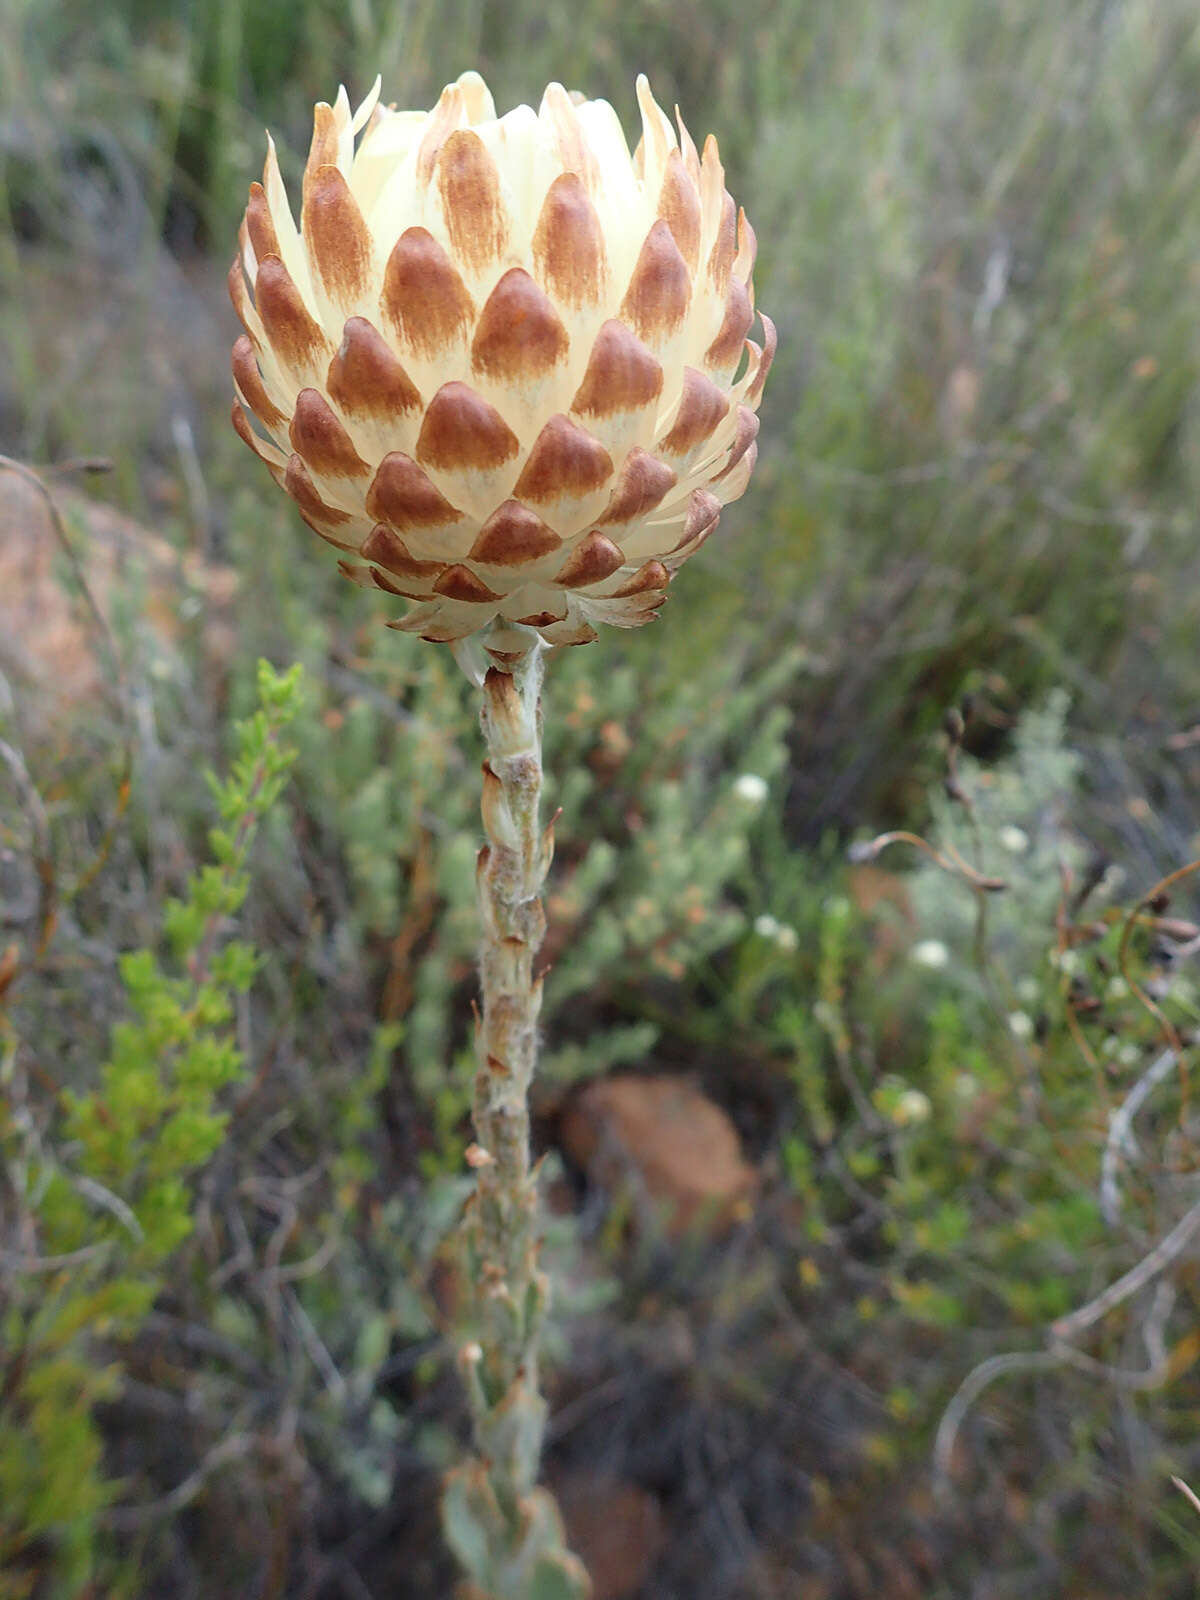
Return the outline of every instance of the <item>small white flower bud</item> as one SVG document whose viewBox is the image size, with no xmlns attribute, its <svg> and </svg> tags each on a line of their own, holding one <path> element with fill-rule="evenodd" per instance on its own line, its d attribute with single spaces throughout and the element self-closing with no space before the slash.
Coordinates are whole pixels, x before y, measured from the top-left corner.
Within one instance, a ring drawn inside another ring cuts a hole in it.
<svg viewBox="0 0 1200 1600">
<path fill-rule="evenodd" d="M 893 1112 L 893 1121 L 900 1126 L 916 1125 L 928 1120 L 932 1110 L 932 1106 L 928 1096 L 918 1089 L 907 1089 L 897 1099 Z"/>
<path fill-rule="evenodd" d="M 912 947 L 911 957 L 917 964 L 932 969 L 946 968 L 949 961 L 949 952 L 947 946 L 940 940 L 931 939 L 921 941 Z"/>
<path fill-rule="evenodd" d="M 1010 1031 L 1015 1038 L 1025 1041 L 1031 1039 L 1034 1033 L 1034 1021 L 1025 1011 L 1014 1011 L 1008 1015 L 1008 1024 Z"/>
<path fill-rule="evenodd" d="M 752 806 L 758 807 L 765 802 L 769 792 L 769 787 L 765 779 L 755 773 L 744 773 L 737 778 L 733 786 L 733 791 L 737 798 Z"/>
</svg>

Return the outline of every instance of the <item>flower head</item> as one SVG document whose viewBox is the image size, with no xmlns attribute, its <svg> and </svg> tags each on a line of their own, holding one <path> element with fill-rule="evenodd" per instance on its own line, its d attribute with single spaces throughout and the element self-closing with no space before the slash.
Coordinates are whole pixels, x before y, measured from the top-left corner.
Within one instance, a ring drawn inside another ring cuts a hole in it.
<svg viewBox="0 0 1200 1600">
<path fill-rule="evenodd" d="M 549 643 L 586 643 L 599 620 L 632 627 L 651 619 L 676 569 L 714 530 L 721 508 L 743 493 L 756 457 L 757 406 L 775 345 L 774 327 L 763 317 L 762 345 L 752 340 L 754 233 L 727 193 L 714 139 L 699 155 L 681 120 L 676 131 L 639 78 L 643 136 L 631 158 L 615 111 L 604 101 L 578 102 L 552 83 L 536 113 L 525 105 L 498 119 L 483 79 L 466 72 L 428 112 L 394 112 L 377 104 L 378 86 L 353 115 L 343 89 L 335 105 L 318 104 L 297 228 L 270 141 L 262 185 L 252 185 L 229 289 L 245 331 L 234 348 L 235 426 L 322 537 L 346 554 L 346 575 L 417 603 L 393 625 L 440 642 L 461 639 L 496 619 L 536 628 Z"/>
</svg>

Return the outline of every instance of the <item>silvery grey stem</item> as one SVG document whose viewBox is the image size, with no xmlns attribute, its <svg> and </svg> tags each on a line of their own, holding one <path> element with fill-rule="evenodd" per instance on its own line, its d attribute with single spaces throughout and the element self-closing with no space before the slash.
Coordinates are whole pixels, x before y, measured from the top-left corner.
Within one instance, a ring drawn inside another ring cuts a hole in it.
<svg viewBox="0 0 1200 1600">
<path fill-rule="evenodd" d="M 488 755 L 483 764 L 482 816 L 486 840 L 477 861 L 481 1003 L 476 1026 L 477 1067 L 472 1107 L 476 1141 L 467 1154 L 478 1181 L 468 1221 L 468 1265 L 474 1302 L 475 1338 L 459 1352 L 472 1410 L 477 1458 L 453 1474 L 446 1490 L 446 1535 L 474 1581 L 468 1592 L 476 1600 L 525 1600 L 532 1593 L 581 1598 L 590 1590 L 585 1571 L 565 1549 L 562 1526 L 551 1496 L 536 1487 L 547 1408 L 538 1388 L 538 1343 L 550 1292 L 539 1262 L 537 1175 L 530 1162 L 529 1093 L 536 1064 L 541 982 L 533 967 L 546 928 L 541 893 L 553 852 L 553 827 L 540 825 L 542 642 L 510 631 L 503 640 L 522 648 L 487 650 L 494 664 L 483 675 L 481 722 Z"/>
<path fill-rule="evenodd" d="M 476 1285 L 483 1354 L 478 1377 L 490 1404 L 481 1441 L 494 1464 L 507 1455 L 512 1492 L 519 1494 L 533 1486 L 537 1457 L 533 1439 L 497 1438 L 489 1420 L 492 1409 L 517 1387 L 523 1392 L 524 1433 L 540 1432 L 543 1408 L 538 1392 L 537 1339 L 547 1293 L 537 1262 L 537 1189 L 530 1167 L 528 1098 L 536 1062 L 541 985 L 532 968 L 546 928 L 540 895 L 552 851 L 551 836 L 540 828 L 542 646 L 537 642 L 505 671 L 492 666 L 484 679 L 481 721 L 487 748 L 483 771 L 482 815 L 487 842 L 478 855 L 477 884 L 481 931 L 480 961 L 481 1009 L 477 1027 L 477 1070 L 474 1099 L 478 1272 Z"/>
</svg>

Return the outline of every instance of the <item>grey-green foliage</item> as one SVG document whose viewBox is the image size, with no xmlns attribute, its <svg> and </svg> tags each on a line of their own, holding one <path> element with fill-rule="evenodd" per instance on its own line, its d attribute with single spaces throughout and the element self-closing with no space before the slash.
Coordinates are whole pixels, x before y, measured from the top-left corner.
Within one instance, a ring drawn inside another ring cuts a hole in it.
<svg viewBox="0 0 1200 1600">
<path fill-rule="evenodd" d="M 1087 858 L 1087 845 L 1071 827 L 1071 813 L 1077 802 L 1082 759 L 1067 743 L 1068 693 L 1058 690 L 1019 717 L 1010 754 L 985 767 L 965 755 L 959 758 L 956 783 L 965 799 L 954 799 L 942 787 L 931 794 L 932 821 L 925 837 L 952 864 L 949 871 L 921 854 L 909 882 L 913 915 L 923 937 L 943 941 L 951 951 L 950 977 L 978 991 L 982 979 L 972 960 L 979 927 L 980 898 L 952 866 L 959 859 L 983 876 L 1001 881 L 1006 887 L 985 892 L 982 906 L 987 953 L 1006 976 L 1013 992 L 1042 969 L 1054 939 L 1056 913 Z"/>
<path fill-rule="evenodd" d="M 482 1463 L 473 1462 L 449 1475 L 443 1502 L 443 1525 L 447 1541 L 472 1582 L 468 1592 L 470 1600 L 591 1600 L 591 1584 L 583 1565 L 565 1547 L 565 1532 L 557 1506 L 547 1490 L 536 1488 L 515 1508 L 500 1506 Z M 515 1522 L 521 1533 L 515 1554 L 499 1566 L 492 1553 L 502 1543 L 494 1530 Z"/>
<path fill-rule="evenodd" d="M 757 803 L 738 798 L 736 778 L 751 773 L 769 783 L 785 765 L 788 713 L 779 702 L 801 666 L 798 653 L 787 653 L 768 671 L 748 675 L 745 654 L 728 648 L 702 657 L 693 667 L 662 661 L 663 680 L 638 663 L 619 662 L 606 671 L 603 697 L 596 695 L 589 663 L 568 663 L 557 722 L 548 731 L 549 802 L 564 809 L 558 833 L 568 860 L 551 889 L 551 909 L 572 932 L 547 985 L 550 1014 L 575 995 L 658 977 L 678 978 L 693 964 L 728 944 L 744 927 L 744 916 L 728 894 L 745 862 L 747 835 L 755 820 Z"/>
</svg>

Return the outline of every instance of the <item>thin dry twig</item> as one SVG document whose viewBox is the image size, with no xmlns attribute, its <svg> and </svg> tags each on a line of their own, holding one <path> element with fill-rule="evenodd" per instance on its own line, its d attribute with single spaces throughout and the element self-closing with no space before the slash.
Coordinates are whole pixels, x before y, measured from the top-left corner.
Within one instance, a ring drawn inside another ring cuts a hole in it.
<svg viewBox="0 0 1200 1600">
<path fill-rule="evenodd" d="M 100 1241 L 71 1252 L 48 1256 L 26 1256 L 0 1247 L 0 1264 L 20 1273 L 29 1275 L 55 1272 L 85 1264 L 108 1249 L 109 1241 Z"/>
<path fill-rule="evenodd" d="M 949 1496 L 953 1453 L 962 1424 L 978 1397 L 997 1379 L 1014 1373 L 1050 1371 L 1065 1367 L 1102 1379 L 1126 1391 L 1147 1391 L 1163 1387 L 1170 1375 L 1170 1357 L 1165 1345 L 1165 1325 L 1176 1300 L 1172 1285 L 1160 1283 L 1142 1330 L 1149 1365 L 1140 1371 L 1117 1367 L 1096 1359 L 1057 1339 L 1049 1350 L 1005 1353 L 983 1361 L 968 1374 L 944 1411 L 935 1436 L 933 1462 L 935 1494 L 943 1501 Z M 1051 1328 L 1052 1339 L 1059 1323 Z"/>
<path fill-rule="evenodd" d="M 304 1259 L 278 1267 L 274 1275 L 278 1283 L 289 1283 L 317 1275 L 336 1255 L 342 1243 L 339 1235 L 330 1233 L 314 1253 Z"/>
<path fill-rule="evenodd" d="M 1119 1177 L 1121 1159 L 1137 1152 L 1132 1133 L 1133 1121 L 1155 1088 L 1169 1077 L 1179 1058 L 1174 1051 L 1166 1048 L 1137 1081 L 1118 1109 L 1110 1115 L 1109 1129 L 1101 1166 L 1100 1203 L 1102 1217 L 1109 1226 L 1116 1226 L 1121 1208 Z"/>
<path fill-rule="evenodd" d="M 1118 949 L 1118 966 L 1121 974 L 1138 1000 L 1160 1025 L 1169 1048 L 1178 1056 L 1182 1053 L 1183 1045 L 1177 1030 L 1149 993 L 1140 985 L 1130 972 L 1128 963 L 1129 945 L 1134 926 L 1139 922 L 1143 908 L 1168 892 L 1177 884 L 1200 870 L 1200 858 L 1188 862 L 1162 878 L 1142 895 L 1125 919 Z"/>
<path fill-rule="evenodd" d="M 1086 1305 L 1059 1319 L 1051 1325 L 1050 1332 L 1054 1339 L 1061 1342 L 1078 1336 L 1143 1287 L 1181 1255 L 1200 1228 L 1200 1201 L 1196 1201 L 1162 1240 L 1136 1265 Z"/>
<path fill-rule="evenodd" d="M 1054 1370 L 1064 1364 L 1063 1352 L 1049 1351 L 1011 1352 L 994 1356 L 977 1365 L 962 1382 L 944 1411 L 936 1433 L 933 1452 L 934 1492 L 944 1499 L 949 1491 L 953 1452 L 961 1426 L 971 1408 L 984 1390 L 1001 1377 L 1017 1372 L 1037 1372 Z"/>
<path fill-rule="evenodd" d="M 285 1291 L 284 1300 L 287 1311 L 309 1358 L 321 1377 L 328 1391 L 339 1401 L 344 1399 L 348 1389 L 347 1382 L 307 1314 L 297 1295 L 290 1288 Z"/>
<path fill-rule="evenodd" d="M 941 869 L 966 881 L 973 890 L 989 893 L 1006 890 L 1009 886 L 1005 879 L 981 874 L 966 861 L 953 846 L 947 845 L 945 853 L 940 852 L 927 841 L 918 835 L 904 830 L 894 830 L 878 835 L 874 839 L 854 845 L 848 853 L 852 862 L 861 863 L 873 861 L 888 846 L 895 843 L 906 843 L 922 851 Z"/>
<path fill-rule="evenodd" d="M 113 1508 L 103 1515 L 106 1526 L 117 1532 L 135 1531 L 177 1514 L 196 1499 L 214 1473 L 230 1462 L 242 1459 L 251 1454 L 256 1446 L 255 1437 L 243 1431 L 236 1431 L 227 1435 L 207 1453 L 194 1470 L 170 1492 L 156 1500 L 141 1505 Z"/>
</svg>

